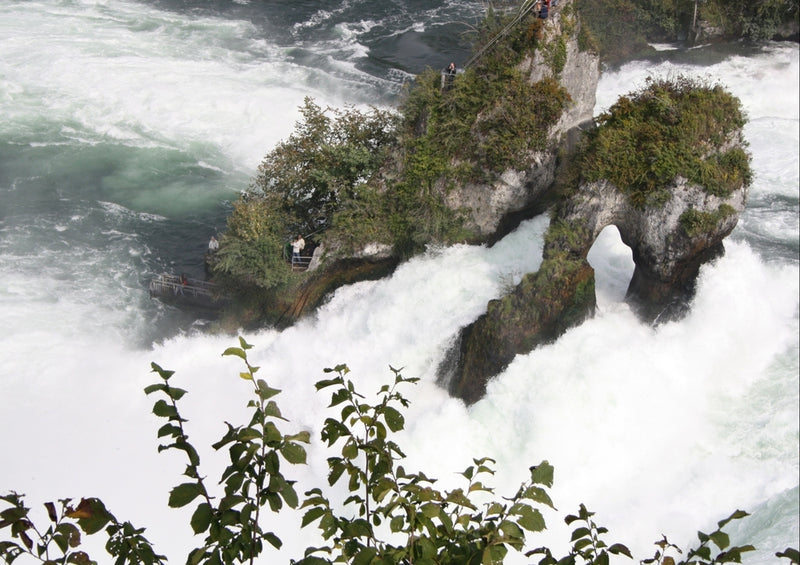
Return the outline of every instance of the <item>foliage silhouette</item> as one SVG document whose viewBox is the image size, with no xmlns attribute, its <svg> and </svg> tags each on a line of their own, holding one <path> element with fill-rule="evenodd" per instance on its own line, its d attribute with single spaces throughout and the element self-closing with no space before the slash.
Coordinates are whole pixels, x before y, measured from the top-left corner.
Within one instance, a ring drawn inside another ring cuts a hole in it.
<svg viewBox="0 0 800 565">
<path fill-rule="evenodd" d="M 373 404 L 357 391 L 345 364 L 324 371 L 330 376 L 316 384 L 317 391 L 331 391 L 330 408 L 340 408 L 339 416 L 325 419 L 320 439 L 336 453 L 328 458 L 328 484 L 311 487 L 300 504 L 293 480 L 283 473 L 282 464 L 305 465 L 309 431 L 284 434 L 277 426 L 286 422 L 274 398 L 281 392 L 255 376 L 259 369 L 251 364 L 246 353 L 252 346 L 240 337 L 238 347 L 229 347 L 222 355 L 240 357 L 246 368 L 238 376 L 251 384 L 250 419 L 246 425 L 225 424 L 226 430 L 213 449 L 227 449 L 230 463 L 222 473 L 218 485 L 213 485 L 200 473 L 200 455 L 186 433 L 186 423 L 177 406 L 187 391 L 172 385 L 173 372 L 151 364 L 160 380 L 144 389 L 147 395 L 158 395 L 152 413 L 167 421 L 158 429 L 159 451 L 181 451 L 187 460 L 183 481 L 169 492 L 168 507 L 178 508 L 197 503 L 188 524 L 194 533 L 204 535 L 203 544 L 187 553 L 186 565 L 254 563 L 271 546 L 279 549 L 283 542 L 268 528 L 268 517 L 287 507 L 303 509 L 300 528 L 316 524 L 325 543 L 319 547 L 309 546 L 294 565 L 346 563 L 352 565 L 490 565 L 503 563 L 510 551 L 540 558 L 537 565 L 608 565 L 611 555 L 632 558 L 626 545 L 605 543 L 606 528 L 595 523 L 594 514 L 581 505 L 577 514 L 564 517 L 567 525 L 574 525 L 570 553 L 558 559 L 547 546 L 526 551 L 530 536 L 547 528 L 540 507 L 555 508 L 547 489 L 553 485 L 554 469 L 546 460 L 530 468 L 530 477 L 510 496 L 499 496 L 488 482 L 494 473 L 494 460 L 478 458 L 461 473 L 465 487 L 441 491 L 425 473 L 406 470 L 401 464 L 406 456 L 392 436 L 404 428 L 408 402 L 399 389 L 417 381 L 392 368 L 394 381 L 381 387 Z M 104 531 L 108 539 L 104 549 L 117 565 L 165 565 L 167 557 L 157 554 L 141 528 L 117 520 L 97 498 L 84 498 L 74 507 L 68 499 L 45 503 L 49 524 L 37 527 L 21 494 L 11 492 L 0 497 L 0 561 L 9 565 L 22 556 L 46 565 L 63 564 L 87 565 L 96 563 L 81 547 L 84 537 Z M 738 509 L 709 534 L 698 532 L 699 546 L 689 549 L 680 565 L 711 565 L 741 562 L 742 554 L 754 549 L 751 545 L 733 546 L 723 527 L 748 515 Z M 672 565 L 677 562 L 669 553 L 682 552 L 664 537 L 656 543 L 657 552 L 643 564 Z M 349 495 L 342 504 L 331 504 L 326 489 L 346 484 Z M 774 555 L 798 564 L 798 549 L 788 548 Z"/>
</svg>

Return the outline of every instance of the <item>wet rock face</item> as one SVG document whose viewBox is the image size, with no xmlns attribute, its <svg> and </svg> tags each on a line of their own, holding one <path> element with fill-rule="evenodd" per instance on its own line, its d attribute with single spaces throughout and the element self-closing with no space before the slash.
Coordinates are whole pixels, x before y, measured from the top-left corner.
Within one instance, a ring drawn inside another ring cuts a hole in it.
<svg viewBox="0 0 800 565">
<path fill-rule="evenodd" d="M 554 69 L 552 61 L 548 60 L 545 48 L 536 51 L 534 55 L 523 60 L 519 67 L 526 73 L 530 84 L 549 79 L 555 79 L 568 93 L 570 102 L 559 119 L 548 131 L 549 149 L 531 154 L 531 165 L 525 170 L 507 170 L 490 184 L 468 183 L 455 187 L 447 193 L 446 204 L 455 211 L 467 211 L 466 227 L 486 239 L 493 239 L 505 218 L 535 205 L 553 184 L 560 146 L 567 134 L 581 125 L 591 121 L 596 101 L 596 91 L 600 73 L 599 57 L 594 53 L 579 50 L 577 22 L 569 20 L 574 29 L 564 43 L 565 59 L 562 68 Z M 567 22 L 562 17 L 561 11 L 571 0 L 562 0 L 560 10 L 552 10 L 542 32 L 544 45 L 557 43 L 565 35 Z"/>
<path fill-rule="evenodd" d="M 555 339 L 570 327 L 578 324 L 594 312 L 595 302 L 594 271 L 585 259 L 575 257 L 567 260 L 562 259 L 545 261 L 537 273 L 527 275 L 511 295 L 490 302 L 486 313 L 465 329 L 461 337 L 455 369 L 449 382 L 449 392 L 469 404 L 474 403 L 484 396 L 488 380 L 506 367 L 518 353 L 530 351 L 537 346 Z"/>
<path fill-rule="evenodd" d="M 595 311 L 594 271 L 585 259 L 594 242 L 605 227 L 613 225 L 618 228 L 622 241 L 632 249 L 635 271 L 629 286 L 627 299 L 635 305 L 640 316 L 647 321 L 661 321 L 681 314 L 693 293 L 695 281 L 701 265 L 723 253 L 722 241 L 734 228 L 746 202 L 749 185 L 743 184 L 725 197 L 708 193 L 704 187 L 679 177 L 667 189 L 671 197 L 666 202 L 648 206 L 637 205 L 621 190 L 606 180 L 582 184 L 553 214 L 544 249 L 544 258 L 539 272 L 527 275 L 510 295 L 490 302 L 486 313 L 462 331 L 458 354 L 449 357 L 453 366 L 449 367 L 449 393 L 472 404 L 484 395 L 488 381 L 507 367 L 517 354 L 529 352 L 538 345 L 554 340 L 570 327 L 580 323 Z"/>
<path fill-rule="evenodd" d="M 568 221 L 583 221 L 588 229 L 589 247 L 605 227 L 613 225 L 618 228 L 623 242 L 631 248 L 636 270 L 629 285 L 627 300 L 636 306 L 642 318 L 650 321 L 680 313 L 682 304 L 691 298 L 700 266 L 723 252 L 722 242 L 736 226 L 740 213 L 744 210 L 748 189 L 745 184 L 725 198 L 706 193 L 703 187 L 678 177 L 668 189 L 671 197 L 664 205 L 641 207 L 632 205 L 619 188 L 606 181 L 586 184 L 580 187 L 558 218 Z M 708 226 L 696 233 L 688 233 L 683 219 L 690 209 L 693 213 L 714 220 L 708 222 Z"/>
</svg>

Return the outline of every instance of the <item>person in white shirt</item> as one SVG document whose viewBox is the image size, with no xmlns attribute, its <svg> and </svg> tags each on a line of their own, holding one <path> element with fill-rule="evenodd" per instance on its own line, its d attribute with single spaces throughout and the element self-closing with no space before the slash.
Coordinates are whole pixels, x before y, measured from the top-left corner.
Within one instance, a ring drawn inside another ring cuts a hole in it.
<svg viewBox="0 0 800 565">
<path fill-rule="evenodd" d="M 292 265 L 299 261 L 300 257 L 300 253 L 304 248 L 305 244 L 304 240 L 301 235 L 297 235 L 297 237 L 293 240 L 292 245 Z"/>
</svg>

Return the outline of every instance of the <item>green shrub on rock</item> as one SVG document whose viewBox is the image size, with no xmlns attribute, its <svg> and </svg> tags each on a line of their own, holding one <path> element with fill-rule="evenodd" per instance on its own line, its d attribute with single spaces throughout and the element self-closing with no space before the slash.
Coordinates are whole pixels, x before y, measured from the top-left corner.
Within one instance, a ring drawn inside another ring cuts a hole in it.
<svg viewBox="0 0 800 565">
<path fill-rule="evenodd" d="M 670 196 L 661 193 L 678 175 L 704 187 L 711 194 L 726 196 L 744 184 L 749 184 L 751 177 L 748 154 L 741 148 L 742 142 L 733 137 L 745 125 L 745 117 L 739 100 L 719 85 L 709 85 L 683 75 L 669 79 L 648 79 L 646 86 L 640 90 L 620 98 L 609 110 L 598 117 L 598 126 L 588 134 L 581 155 L 575 161 L 587 181 L 608 180 L 626 193 L 635 205 L 657 204 Z M 726 144 L 737 141 L 738 148 L 726 149 Z"/>
</svg>

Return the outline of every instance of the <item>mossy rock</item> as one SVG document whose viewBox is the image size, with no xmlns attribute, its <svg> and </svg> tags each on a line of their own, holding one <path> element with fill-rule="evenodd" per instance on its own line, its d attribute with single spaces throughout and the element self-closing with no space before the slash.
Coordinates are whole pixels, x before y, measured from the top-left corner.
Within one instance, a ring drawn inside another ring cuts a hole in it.
<svg viewBox="0 0 800 565">
<path fill-rule="evenodd" d="M 477 402 L 484 394 L 488 380 L 502 371 L 518 353 L 527 353 L 540 344 L 554 340 L 570 327 L 577 325 L 593 313 L 596 305 L 594 271 L 585 259 L 574 257 L 567 259 L 561 258 L 544 261 L 538 272 L 526 275 L 511 295 L 490 302 L 486 313 L 463 331 L 460 344 L 461 352 L 455 373 L 457 377 L 450 383 L 450 393 L 469 403 Z"/>
</svg>

